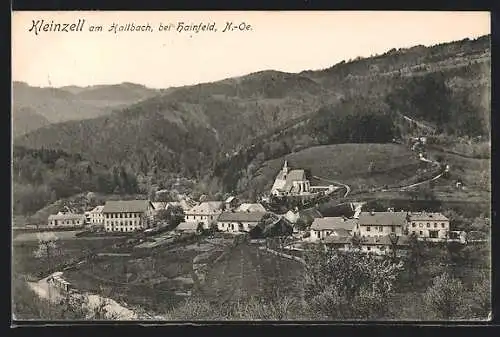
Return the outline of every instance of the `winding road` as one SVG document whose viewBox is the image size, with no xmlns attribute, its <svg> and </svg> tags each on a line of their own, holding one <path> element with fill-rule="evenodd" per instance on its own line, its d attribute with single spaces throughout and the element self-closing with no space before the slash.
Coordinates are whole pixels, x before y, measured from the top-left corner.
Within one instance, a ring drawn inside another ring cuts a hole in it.
<svg viewBox="0 0 500 337">
<path fill-rule="evenodd" d="M 350 193 L 351 189 L 349 186 L 340 182 L 326 179 L 317 176 L 313 176 L 313 178 L 321 180 L 327 182 L 339 185 L 345 188 L 346 190 L 346 191 L 343 197 L 345 198 Z"/>
</svg>

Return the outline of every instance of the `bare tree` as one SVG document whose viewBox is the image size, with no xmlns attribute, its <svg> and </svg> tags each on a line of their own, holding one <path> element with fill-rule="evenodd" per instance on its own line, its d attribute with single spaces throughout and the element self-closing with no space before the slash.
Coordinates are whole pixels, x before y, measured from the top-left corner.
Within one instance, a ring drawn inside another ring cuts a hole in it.
<svg viewBox="0 0 500 337">
<path fill-rule="evenodd" d="M 48 269 L 52 271 L 53 265 L 53 259 L 57 254 L 58 243 L 57 245 L 58 237 L 54 233 L 48 232 L 42 232 L 37 234 L 38 240 L 38 244 L 37 248 L 33 253 L 34 257 L 40 259 L 45 259 L 48 265 Z"/>
</svg>

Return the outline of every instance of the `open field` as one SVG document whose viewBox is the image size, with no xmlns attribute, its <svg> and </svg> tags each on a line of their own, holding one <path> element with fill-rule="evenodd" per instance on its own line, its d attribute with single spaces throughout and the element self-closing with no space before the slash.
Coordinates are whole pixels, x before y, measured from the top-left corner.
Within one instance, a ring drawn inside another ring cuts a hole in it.
<svg viewBox="0 0 500 337">
<path fill-rule="evenodd" d="M 312 175 L 327 179 L 340 181 L 351 186 L 354 191 L 361 188 L 374 187 L 393 184 L 413 176 L 422 165 L 415 153 L 409 150 L 406 146 L 397 144 L 338 144 L 334 145 L 317 146 L 305 149 L 280 158 L 265 162 L 255 175 L 253 181 L 264 189 L 269 189 L 276 175 L 281 168 L 285 159 L 289 162 L 291 168 L 309 169 Z M 325 182 L 312 180 L 312 184 L 325 185 Z"/>
<path fill-rule="evenodd" d="M 238 245 L 230 248 L 224 258 L 209 267 L 209 271 L 205 282 L 202 287 L 202 293 L 205 298 L 215 301 L 234 301 L 240 298 L 247 298 L 253 296 L 257 296 L 261 298 L 273 298 L 277 296 L 287 295 L 299 295 L 301 289 L 302 265 L 295 261 L 269 254 L 259 250 L 258 246 L 244 243 Z"/>
</svg>

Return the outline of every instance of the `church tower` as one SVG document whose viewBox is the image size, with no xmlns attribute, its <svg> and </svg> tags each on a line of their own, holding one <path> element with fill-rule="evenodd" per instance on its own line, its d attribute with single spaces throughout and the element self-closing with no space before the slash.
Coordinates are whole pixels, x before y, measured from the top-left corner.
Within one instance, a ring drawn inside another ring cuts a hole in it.
<svg viewBox="0 0 500 337">
<path fill-rule="evenodd" d="M 285 160 L 283 168 L 283 174 L 285 178 L 288 172 L 288 165 L 286 160 Z"/>
</svg>

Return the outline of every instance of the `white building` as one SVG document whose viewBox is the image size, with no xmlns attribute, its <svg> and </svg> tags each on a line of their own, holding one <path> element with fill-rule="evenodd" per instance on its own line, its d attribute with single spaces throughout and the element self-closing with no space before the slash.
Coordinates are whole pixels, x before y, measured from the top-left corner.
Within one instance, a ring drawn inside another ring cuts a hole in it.
<svg viewBox="0 0 500 337">
<path fill-rule="evenodd" d="M 420 238 L 425 238 L 431 241 L 437 241 L 446 240 L 448 236 L 450 229 L 450 222 L 447 217 L 440 213 L 434 213 L 421 212 L 417 213 L 409 213 L 408 232 L 416 234 Z"/>
<path fill-rule="evenodd" d="M 321 218 L 315 218 L 310 228 L 310 241 L 316 241 L 321 240 L 331 235 L 341 237 L 350 236 L 357 231 L 357 221 L 354 219 L 348 219 L 344 217 L 325 217 Z"/>
<path fill-rule="evenodd" d="M 90 216 L 90 225 L 93 227 L 99 227 L 104 226 L 104 217 L 103 213 L 104 205 L 99 205 L 101 206 L 97 206 L 89 212 Z"/>
<path fill-rule="evenodd" d="M 266 213 L 264 212 L 223 212 L 218 219 L 217 226 L 220 231 L 236 233 L 237 232 L 247 232 L 254 228 L 262 219 Z"/>
<path fill-rule="evenodd" d="M 111 232 L 117 231 L 124 232 L 131 232 L 142 229 L 146 229 L 151 225 L 154 212 L 154 208 L 152 204 L 149 200 L 130 200 L 126 201 L 107 201 L 102 211 L 104 219 L 105 230 Z"/>
<path fill-rule="evenodd" d="M 207 201 L 193 207 L 185 212 L 185 222 L 191 222 L 202 223 L 204 228 L 208 229 L 212 223 L 216 222 L 218 217 L 222 212 L 222 208 L 224 207 L 224 203 L 220 201 Z"/>
<path fill-rule="evenodd" d="M 310 193 L 310 182 L 306 179 L 305 170 L 293 170 L 289 171 L 287 162 L 286 160 L 282 169 L 277 176 L 273 185 L 271 189 L 271 194 L 277 196 L 281 196 L 294 195 L 292 196 L 309 195 Z"/>
<path fill-rule="evenodd" d="M 372 237 L 381 237 L 393 233 L 399 236 L 404 234 L 403 233 L 407 223 L 407 212 L 361 212 L 359 215 L 359 233 L 361 236 Z"/>
<path fill-rule="evenodd" d="M 86 217 L 82 214 L 64 213 L 60 213 L 55 215 L 50 215 L 48 218 L 48 227 L 82 227 L 85 225 Z"/>
</svg>

